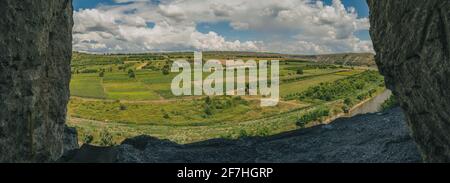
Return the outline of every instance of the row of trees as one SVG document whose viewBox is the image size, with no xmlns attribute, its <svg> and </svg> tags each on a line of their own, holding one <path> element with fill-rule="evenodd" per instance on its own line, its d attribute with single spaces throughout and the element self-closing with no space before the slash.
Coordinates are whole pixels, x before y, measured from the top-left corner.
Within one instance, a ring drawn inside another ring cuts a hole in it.
<svg viewBox="0 0 450 183">
<path fill-rule="evenodd" d="M 165 75 L 169 75 L 170 73 L 170 67 L 169 65 L 165 65 L 162 70 L 162 73 Z M 132 69 L 128 69 L 127 73 L 130 79 L 131 78 L 135 78 L 136 76 L 135 71 Z M 101 71 L 100 69 L 99 76 L 100 77 L 104 77 L 105 71 L 103 68 Z"/>
<path fill-rule="evenodd" d="M 301 100 L 308 99 L 317 99 L 325 101 L 331 101 L 346 97 L 350 95 L 354 95 L 356 93 L 361 93 L 359 92 L 372 84 L 376 86 L 383 84 L 383 78 L 378 74 L 374 71 L 365 71 L 364 73 L 333 82 L 321 83 L 320 85 L 312 87 L 303 92 L 298 95 Z M 374 94 L 377 91 L 373 89 L 357 97 L 360 101 Z"/>
</svg>

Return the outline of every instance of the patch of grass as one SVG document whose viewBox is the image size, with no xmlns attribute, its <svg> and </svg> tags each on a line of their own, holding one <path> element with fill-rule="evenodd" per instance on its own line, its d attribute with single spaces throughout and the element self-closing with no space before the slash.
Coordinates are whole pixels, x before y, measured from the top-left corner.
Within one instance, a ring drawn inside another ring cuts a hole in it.
<svg viewBox="0 0 450 183">
<path fill-rule="evenodd" d="M 73 75 L 71 80 L 70 87 L 71 95 L 74 96 L 92 98 L 97 98 L 102 99 L 106 98 L 103 87 L 101 83 L 102 78 L 99 77 L 98 74 L 81 74 L 79 75 Z"/>
<path fill-rule="evenodd" d="M 236 123 L 243 121 L 271 116 L 296 108 L 297 106 L 286 104 L 281 104 L 276 107 L 259 108 L 259 101 L 245 101 L 244 99 L 238 102 L 231 98 L 225 97 L 219 97 L 210 105 L 211 114 L 205 119 L 205 105 L 204 101 L 200 99 L 192 100 L 186 100 L 162 102 L 139 102 L 135 103 L 131 102 L 109 101 L 86 101 L 82 99 L 72 99 L 69 103 L 69 115 L 76 117 L 112 123 L 139 124 L 177 126 L 187 126 L 210 125 L 221 123 Z M 165 112 L 170 115 L 170 120 L 164 117 Z M 127 110 L 121 110 L 121 105 L 125 105 Z M 226 107 L 227 103 L 233 103 Z"/>
</svg>

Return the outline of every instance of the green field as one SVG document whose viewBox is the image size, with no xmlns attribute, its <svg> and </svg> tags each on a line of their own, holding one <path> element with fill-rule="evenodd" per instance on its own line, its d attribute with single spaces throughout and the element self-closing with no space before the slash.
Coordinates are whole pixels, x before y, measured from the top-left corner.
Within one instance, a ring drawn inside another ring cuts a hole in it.
<svg viewBox="0 0 450 183">
<path fill-rule="evenodd" d="M 125 138 L 144 134 L 181 143 L 186 143 L 215 138 L 236 138 L 244 136 L 265 136 L 311 126 L 322 122 L 335 115 L 343 112 L 360 102 L 384 90 L 383 78 L 375 71 L 359 67 L 356 69 L 352 67 L 319 64 L 314 62 L 285 60 L 278 58 L 280 62 L 280 94 L 281 100 L 277 106 L 271 107 L 260 107 L 260 96 L 217 96 L 213 97 L 197 96 L 189 96 L 175 97 L 170 90 L 170 84 L 177 73 L 169 73 L 163 74 L 164 65 L 169 65 L 173 59 L 182 58 L 191 59 L 191 55 L 187 53 L 124 55 L 92 55 L 75 53 L 72 64 L 71 99 L 68 107 L 69 115 L 69 125 L 78 128 L 80 143 L 90 143 L 100 145 L 107 145 L 113 143 L 119 143 Z M 111 138 L 109 143 L 105 143 L 105 133 Z M 350 89 L 344 90 L 338 86 L 343 85 Z M 227 56 L 220 55 L 217 59 L 222 59 Z M 358 83 L 355 87 L 350 83 Z M 204 78 L 210 73 L 204 73 Z M 208 58 L 214 58 L 212 54 Z M 320 93 L 315 95 L 310 93 Z"/>
</svg>

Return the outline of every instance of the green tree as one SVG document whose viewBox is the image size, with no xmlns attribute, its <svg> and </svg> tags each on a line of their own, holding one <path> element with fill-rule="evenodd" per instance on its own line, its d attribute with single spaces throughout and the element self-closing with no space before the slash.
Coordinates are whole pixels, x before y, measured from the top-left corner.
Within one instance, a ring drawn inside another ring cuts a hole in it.
<svg viewBox="0 0 450 183">
<path fill-rule="evenodd" d="M 212 102 L 212 100 L 208 95 L 205 99 L 205 104 L 210 105 Z"/>
<path fill-rule="evenodd" d="M 163 66 L 162 71 L 163 75 L 169 75 L 170 73 L 170 67 L 168 63 L 165 63 L 167 64 Z"/>
<path fill-rule="evenodd" d="M 304 73 L 303 69 L 302 68 L 298 68 L 297 71 L 297 75 L 303 75 Z"/>
<path fill-rule="evenodd" d="M 213 115 L 213 111 L 210 105 L 205 105 L 205 107 L 204 111 L 207 116 L 209 116 Z"/>
<path fill-rule="evenodd" d="M 136 76 L 134 70 L 130 69 L 128 71 L 128 76 L 131 78 L 135 78 Z"/>
<path fill-rule="evenodd" d="M 99 72 L 99 77 L 104 77 L 104 71 L 103 70 Z"/>
</svg>

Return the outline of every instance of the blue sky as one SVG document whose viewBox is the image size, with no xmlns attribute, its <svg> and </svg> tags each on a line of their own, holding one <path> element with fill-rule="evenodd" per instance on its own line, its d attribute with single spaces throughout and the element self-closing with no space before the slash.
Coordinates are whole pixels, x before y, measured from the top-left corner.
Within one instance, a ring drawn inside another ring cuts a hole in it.
<svg viewBox="0 0 450 183">
<path fill-rule="evenodd" d="M 292 0 L 279 1 L 275 0 L 258 1 L 261 5 L 255 5 L 249 1 L 230 0 L 230 2 L 211 0 L 206 1 L 148 0 L 74 0 L 75 18 L 74 48 L 80 51 L 97 52 L 131 52 L 154 51 L 201 50 L 223 50 L 264 51 L 307 54 L 344 52 L 370 52 L 372 49 L 370 37 L 368 31 L 368 8 L 365 0 L 323 0 L 322 6 L 311 0 L 306 1 Z M 354 13 L 350 11 L 350 7 L 355 9 Z M 247 13 L 255 12 L 253 16 Z M 149 36 L 156 36 L 159 40 Z M 140 24 L 146 25 L 144 29 Z M 345 7 L 344 11 L 339 7 Z"/>
</svg>

